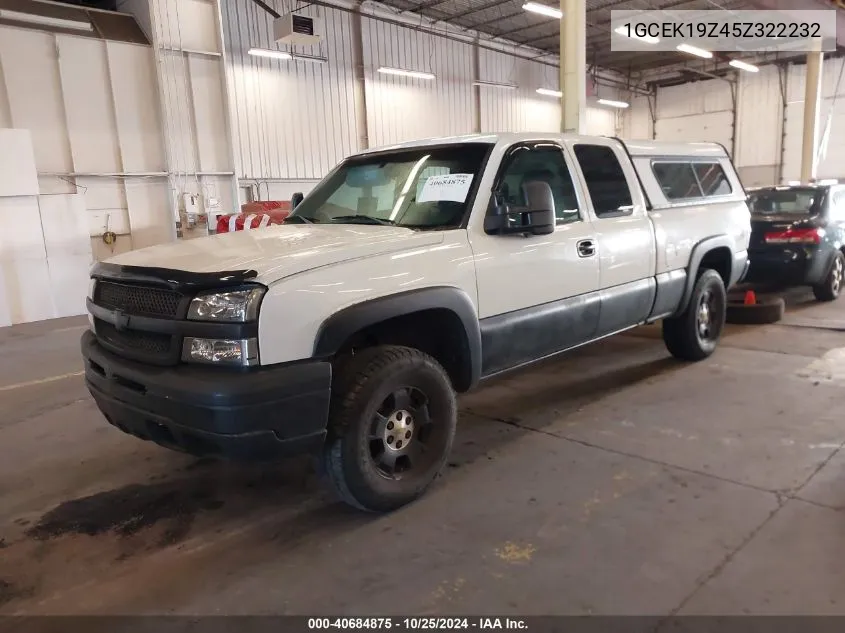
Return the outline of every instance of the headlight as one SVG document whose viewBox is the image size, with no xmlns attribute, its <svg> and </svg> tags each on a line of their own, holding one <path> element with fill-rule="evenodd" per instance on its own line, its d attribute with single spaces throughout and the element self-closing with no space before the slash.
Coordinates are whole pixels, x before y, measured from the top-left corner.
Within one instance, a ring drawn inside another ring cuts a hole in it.
<svg viewBox="0 0 845 633">
<path fill-rule="evenodd" d="M 229 322 L 248 322 L 256 319 L 260 301 L 266 291 L 265 287 L 254 287 L 256 288 L 201 294 L 192 300 L 189 308 L 187 318 L 191 320 Z"/>
<path fill-rule="evenodd" d="M 231 340 L 227 339 L 213 339 L 186 337 L 183 344 L 182 360 L 186 362 L 246 366 L 258 364 L 258 348 L 256 339 Z"/>
</svg>

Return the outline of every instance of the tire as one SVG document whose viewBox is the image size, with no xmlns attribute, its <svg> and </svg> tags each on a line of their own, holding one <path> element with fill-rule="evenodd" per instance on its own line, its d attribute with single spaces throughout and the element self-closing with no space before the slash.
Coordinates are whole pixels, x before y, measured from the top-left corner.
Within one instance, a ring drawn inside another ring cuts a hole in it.
<svg viewBox="0 0 845 633">
<path fill-rule="evenodd" d="M 832 301 L 837 299 L 841 293 L 843 282 L 845 279 L 845 257 L 841 252 L 837 251 L 830 269 L 824 281 L 820 284 L 813 287 L 813 293 L 818 301 Z"/>
<path fill-rule="evenodd" d="M 676 358 L 687 361 L 700 361 L 710 356 L 715 350 L 722 333 L 725 322 L 726 292 L 722 279 L 716 271 L 706 268 L 700 273 L 685 311 L 678 316 L 664 319 L 662 329 L 664 343 L 671 354 Z M 707 307 L 706 313 L 702 308 L 706 303 Z"/>
<path fill-rule="evenodd" d="M 728 303 L 726 313 L 726 319 L 728 323 L 735 324 L 768 324 L 778 322 L 783 318 L 785 311 L 785 301 L 779 297 L 771 297 L 759 299 L 756 304 L 746 305 L 742 302 L 738 301 Z"/>
<path fill-rule="evenodd" d="M 321 470 L 336 495 L 351 506 L 370 512 L 390 512 L 419 498 L 443 469 L 453 444 L 457 420 L 456 396 L 449 377 L 437 361 L 416 349 L 394 346 L 380 346 L 363 350 L 343 363 L 334 379 L 329 421 L 329 434 L 321 456 Z"/>
</svg>

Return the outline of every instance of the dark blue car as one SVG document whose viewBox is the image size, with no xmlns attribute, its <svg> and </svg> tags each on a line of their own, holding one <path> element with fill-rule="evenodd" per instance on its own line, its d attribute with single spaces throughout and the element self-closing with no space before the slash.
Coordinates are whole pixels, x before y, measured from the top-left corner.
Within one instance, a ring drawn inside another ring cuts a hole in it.
<svg viewBox="0 0 845 633">
<path fill-rule="evenodd" d="M 750 283 L 783 288 L 799 286 L 810 286 L 819 301 L 834 301 L 842 291 L 845 265 L 845 184 L 819 185 L 763 187 L 749 190 L 749 204 L 752 215 L 752 233 L 749 249 L 750 268 L 745 280 Z"/>
</svg>

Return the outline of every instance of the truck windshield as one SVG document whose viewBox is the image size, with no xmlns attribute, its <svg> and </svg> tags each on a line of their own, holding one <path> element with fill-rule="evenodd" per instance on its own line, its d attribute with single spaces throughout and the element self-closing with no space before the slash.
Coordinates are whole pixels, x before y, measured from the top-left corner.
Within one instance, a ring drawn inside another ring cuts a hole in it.
<svg viewBox="0 0 845 633">
<path fill-rule="evenodd" d="M 820 189 L 807 187 L 803 188 L 765 189 L 752 192 L 749 197 L 749 204 L 753 215 L 777 215 L 781 214 L 814 215 L 818 212 L 823 193 Z"/>
<path fill-rule="evenodd" d="M 440 229 L 460 227 L 491 146 L 483 143 L 465 143 L 445 146 L 423 147 L 352 158 L 342 163 L 320 183 L 311 192 L 286 219 L 285 223 L 319 223 L 393 225 L 419 229 Z"/>
</svg>

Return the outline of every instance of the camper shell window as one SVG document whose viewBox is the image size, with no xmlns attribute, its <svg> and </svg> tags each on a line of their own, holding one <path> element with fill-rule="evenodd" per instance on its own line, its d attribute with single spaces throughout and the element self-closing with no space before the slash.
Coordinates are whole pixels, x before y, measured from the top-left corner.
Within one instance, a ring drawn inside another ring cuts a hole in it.
<svg viewBox="0 0 845 633">
<path fill-rule="evenodd" d="M 715 161 L 652 160 L 652 171 L 663 193 L 668 201 L 680 201 L 730 195 L 733 191 L 729 181 L 720 163 Z"/>
</svg>

